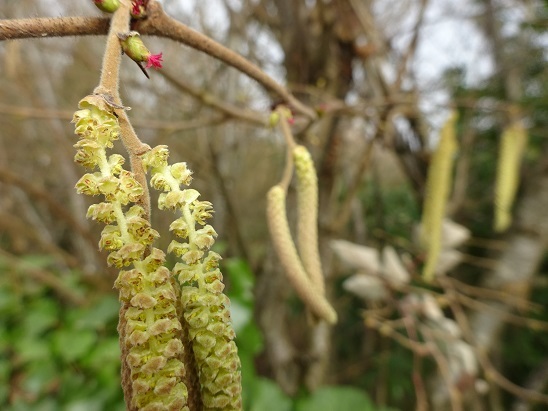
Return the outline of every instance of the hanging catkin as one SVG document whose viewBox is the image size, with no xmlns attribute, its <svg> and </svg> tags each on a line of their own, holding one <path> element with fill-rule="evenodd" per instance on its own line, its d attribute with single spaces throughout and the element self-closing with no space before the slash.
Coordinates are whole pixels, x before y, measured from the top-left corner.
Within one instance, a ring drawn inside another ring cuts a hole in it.
<svg viewBox="0 0 548 411">
<path fill-rule="evenodd" d="M 299 253 L 304 267 L 311 281 L 323 295 L 325 287 L 318 247 L 318 180 L 312 159 L 310 154 L 306 147 L 298 145 L 294 148 L 293 153 L 297 182 L 297 205 L 298 213 L 297 244 Z"/>
<path fill-rule="evenodd" d="M 511 209 L 518 189 L 521 160 L 526 146 L 528 137 L 522 121 L 515 121 L 503 130 L 498 157 L 497 172 L 495 190 L 495 214 L 494 229 L 499 232 L 504 231 L 510 226 L 512 220 Z"/>
<path fill-rule="evenodd" d="M 279 184 L 270 189 L 267 195 L 267 218 L 271 236 L 276 252 L 289 279 L 292 285 L 299 296 L 306 305 L 314 314 L 332 324 L 336 322 L 337 318 L 336 313 L 325 297 L 310 280 L 307 275 L 298 255 L 295 245 L 292 239 L 288 223 L 285 206 L 286 202 L 286 196 L 285 191 Z"/>
<path fill-rule="evenodd" d="M 439 143 L 436 150 L 433 154 L 428 173 L 425 200 L 423 208 L 421 241 L 427 252 L 426 262 L 423 271 L 423 276 L 426 281 L 431 281 L 435 274 L 435 270 L 442 247 L 441 242 L 441 234 L 442 224 L 452 182 L 452 172 L 455 153 L 457 149 L 457 145 L 455 128 L 457 119 L 457 114 L 453 111 L 441 130 Z"/>
</svg>

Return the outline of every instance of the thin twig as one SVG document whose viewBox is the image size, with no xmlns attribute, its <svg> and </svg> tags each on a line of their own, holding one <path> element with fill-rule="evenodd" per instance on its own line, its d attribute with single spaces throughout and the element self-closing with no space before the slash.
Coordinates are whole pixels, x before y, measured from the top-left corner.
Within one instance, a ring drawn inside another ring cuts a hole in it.
<svg viewBox="0 0 548 411">
<path fill-rule="evenodd" d="M 451 405 L 454 411 L 462 411 L 462 396 L 455 386 L 454 382 L 451 380 L 448 360 L 439 349 L 435 339 L 433 337 L 430 330 L 426 327 L 420 331 L 421 332 L 426 341 L 430 343 L 434 347 L 431 351 L 431 354 L 437 365 L 444 380 L 449 393 Z"/>
<path fill-rule="evenodd" d="M 169 121 L 161 119 L 151 118 L 140 118 L 132 119 L 131 123 L 134 128 L 145 129 L 179 131 L 185 131 L 198 128 L 201 128 L 225 122 L 231 119 L 224 116 L 217 116 L 213 117 L 206 117 L 185 121 Z M 0 104 L 0 114 L 12 115 L 16 117 L 43 119 L 56 119 L 71 120 L 74 114 L 74 110 L 58 110 L 35 107 L 12 106 L 10 105 Z"/>
<path fill-rule="evenodd" d="M 531 303 L 531 302 L 506 292 L 490 289 L 483 287 L 478 287 L 467 284 L 453 277 L 445 277 L 444 281 L 451 283 L 454 289 L 460 293 L 466 293 L 479 298 L 496 300 L 502 302 L 507 305 L 512 305 L 521 310 L 538 311 L 542 309 L 542 305 Z"/>
<path fill-rule="evenodd" d="M 317 118 L 316 112 L 299 101 L 284 87 L 278 83 L 257 66 L 240 55 L 208 37 L 191 29 L 180 22 L 166 15 L 158 2 L 150 2 L 147 9 L 148 18 L 135 23 L 135 28 L 143 35 L 155 35 L 183 43 L 222 61 L 254 79 L 264 87 L 278 95 L 296 111 L 313 120 Z M 6 40 L 26 38 L 40 38 L 82 35 L 99 35 L 107 33 L 110 22 L 109 18 L 83 17 L 62 17 L 57 18 L 13 19 L 0 21 L 0 40 Z"/>
<path fill-rule="evenodd" d="M 376 328 L 380 334 L 392 338 L 402 346 L 421 356 L 429 355 L 432 349 L 432 346 L 411 340 L 391 327 L 385 324 L 385 319 L 379 319 L 372 316 L 365 316 L 365 325 L 370 328 Z"/>
<path fill-rule="evenodd" d="M 417 404 L 416 411 L 428 411 L 428 397 L 421 371 L 423 357 L 414 352 L 413 353 L 413 364 L 412 379 L 415 387 L 416 401 Z M 405 323 L 406 329 L 410 339 L 419 343 L 419 338 L 415 324 L 412 317 L 404 314 Z"/>
<path fill-rule="evenodd" d="M 100 83 L 94 90 L 94 94 L 103 95 L 107 100 L 111 100 L 117 105 L 123 107 L 119 92 L 119 75 L 122 51 L 119 39 L 119 34 L 128 32 L 130 19 L 129 9 L 131 4 L 128 2 L 121 2 L 120 7 L 114 14 L 108 35 L 102 65 Z M 118 117 L 121 131 L 120 137 L 129 155 L 131 169 L 134 174 L 135 178 L 143 188 L 143 194 L 137 203 L 145 210 L 145 218 L 150 220 L 150 199 L 145 171 L 142 165 L 141 155 L 150 150 L 150 146 L 141 142 L 134 130 L 130 122 L 125 109 L 116 108 L 116 113 Z"/>
<path fill-rule="evenodd" d="M 502 375 L 493 365 L 487 355 L 483 350 L 475 348 L 474 350 L 478 360 L 485 372 L 486 378 L 499 386 L 505 390 L 521 398 L 525 398 L 529 401 L 533 401 L 548 404 L 548 396 L 539 392 L 521 387 L 512 382 Z M 475 338 L 463 309 L 457 301 L 456 293 L 449 282 L 442 278 L 438 279 L 445 289 L 448 297 L 450 307 L 457 322 L 463 334 L 467 341 L 472 347 L 476 347 Z"/>
<path fill-rule="evenodd" d="M 230 223 L 230 232 L 232 230 L 241 256 L 246 261 L 251 261 L 244 237 L 242 233 L 240 219 L 231 195 L 231 191 L 227 186 L 225 178 L 220 168 L 220 164 L 219 157 L 214 146 L 209 138 L 206 136 L 207 145 L 211 159 L 211 167 L 219 185 L 219 189 L 223 197 L 229 218 L 228 219 Z"/>
<path fill-rule="evenodd" d="M 169 74 L 164 70 L 162 70 L 158 73 L 163 76 L 166 80 L 178 89 L 189 94 L 202 102 L 203 104 L 213 108 L 221 112 L 226 116 L 244 121 L 254 125 L 265 126 L 268 124 L 268 119 L 263 113 L 248 109 L 243 109 L 232 104 L 228 103 L 205 91 L 198 89 L 176 77 Z"/>
<path fill-rule="evenodd" d="M 278 83 L 257 66 L 239 54 L 224 46 L 203 34 L 192 29 L 167 15 L 163 10 L 160 4 L 157 1 L 149 3 L 147 10 L 148 18 L 142 21 L 136 23 L 135 28 L 141 32 L 171 39 L 185 44 L 195 49 L 203 52 L 237 69 L 255 80 L 266 88 L 276 93 L 296 111 L 304 115 L 312 120 L 317 118 L 316 112 L 302 103 L 297 99 L 285 88 Z"/>
<path fill-rule="evenodd" d="M 30 183 L 8 169 L 0 168 L 0 182 L 7 184 L 13 185 L 19 188 L 36 201 L 40 201 L 46 205 L 51 213 L 57 218 L 63 219 L 73 229 L 95 247 L 96 241 L 91 232 L 78 221 L 67 209 L 45 190 L 41 189 Z"/>
<path fill-rule="evenodd" d="M 396 79 L 392 86 L 392 90 L 399 91 L 407 68 L 408 63 L 411 59 L 415 53 L 418 43 L 419 35 L 423 24 L 425 13 L 429 0 L 421 0 L 421 3 L 418 17 L 415 25 L 413 29 L 413 36 L 405 53 L 400 63 Z"/>
</svg>

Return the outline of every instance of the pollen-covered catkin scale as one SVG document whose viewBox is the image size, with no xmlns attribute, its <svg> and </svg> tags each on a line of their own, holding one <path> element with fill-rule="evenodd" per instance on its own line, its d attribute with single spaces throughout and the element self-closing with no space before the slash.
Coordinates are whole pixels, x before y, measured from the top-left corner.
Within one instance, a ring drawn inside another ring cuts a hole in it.
<svg viewBox="0 0 548 411">
<path fill-rule="evenodd" d="M 292 240 L 285 209 L 286 197 L 285 191 L 281 186 L 276 185 L 267 193 L 267 214 L 268 224 L 274 246 L 277 254 L 287 275 L 295 290 L 300 297 L 315 315 L 333 325 L 337 320 L 337 316 L 335 311 L 317 287 L 310 281 L 300 260 L 295 246 Z"/>
<path fill-rule="evenodd" d="M 304 267 L 311 280 L 318 289 L 320 293 L 324 293 L 325 288 L 318 245 L 318 180 L 312 159 L 308 150 L 303 146 L 298 145 L 294 148 L 293 153 L 297 182 L 298 221 L 297 236 L 297 244 L 299 253 Z"/>
<path fill-rule="evenodd" d="M 144 166 L 152 172 L 151 186 L 162 191 L 159 197 L 158 206 L 162 209 L 180 210 L 181 216 L 170 225 L 170 229 L 180 240 L 171 242 L 167 251 L 181 258 L 182 262 L 176 264 L 172 273 L 178 276 L 181 287 L 181 303 L 198 373 L 203 410 L 230 411 L 242 410 L 240 363 L 234 339 L 235 335 L 231 323 L 228 298 L 223 292 L 222 275 L 218 267 L 218 261 L 222 258 L 216 253 L 209 250 L 213 244 L 217 235 L 212 226 L 205 223 L 213 214 L 211 203 L 199 200 L 200 193 L 192 189 L 181 190 L 180 184 L 188 185 L 191 180 L 191 173 L 184 163 L 168 165 L 168 151 L 166 146 L 158 146 L 142 156 Z"/>
<path fill-rule="evenodd" d="M 129 368 L 129 375 L 124 377 L 124 384 L 131 385 L 131 404 L 128 409 L 153 410 L 187 411 L 187 388 L 183 382 L 185 368 L 180 359 L 183 355 L 183 345 L 178 336 L 181 326 L 176 309 L 177 299 L 170 271 L 163 266 L 165 258 L 164 252 L 153 248 L 149 255 L 144 258 L 152 243 L 159 235 L 150 225 L 143 208 L 134 204 L 143 195 L 143 189 L 131 172 L 123 169 L 124 158 L 115 154 L 107 157 L 106 149 L 111 147 L 120 134 L 120 125 L 110 106 L 99 96 L 87 96 L 80 103 L 80 110 L 75 113 L 74 120 L 80 140 L 75 146 L 78 150 L 75 161 L 97 172 L 85 174 L 76 185 L 78 192 L 90 195 L 102 195 L 104 202 L 90 206 L 87 216 L 106 224 L 101 234 L 100 247 L 108 251 L 107 263 L 119 268 L 134 267 L 120 272 L 115 284 L 118 289 L 123 306 L 120 332 L 123 361 Z"/>
<path fill-rule="evenodd" d="M 165 257 L 161 250 L 153 249 L 151 253 L 143 262 L 136 263 L 133 270 L 121 271 L 115 285 L 120 291 L 120 299 L 130 305 L 125 314 L 126 326 L 125 326 L 127 361 L 130 368 L 133 391 L 133 403 L 140 409 L 186 410 L 187 389 L 182 380 L 185 374 L 185 368 L 180 359 L 183 354 L 184 347 L 177 335 L 181 328 L 176 309 L 176 294 L 170 281 L 171 273 L 163 264 Z"/>
</svg>

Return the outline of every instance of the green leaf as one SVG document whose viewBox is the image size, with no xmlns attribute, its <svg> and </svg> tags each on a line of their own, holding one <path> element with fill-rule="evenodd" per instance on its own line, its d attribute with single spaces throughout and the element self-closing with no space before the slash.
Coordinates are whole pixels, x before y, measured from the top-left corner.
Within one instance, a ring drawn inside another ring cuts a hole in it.
<svg viewBox="0 0 548 411">
<path fill-rule="evenodd" d="M 11 290 L 10 290 L 8 286 L 4 285 L 0 288 L 0 314 L 8 313 L 12 313 L 18 309 L 20 304 L 18 295 Z M 0 320 L 4 322 L 4 319 Z"/>
<path fill-rule="evenodd" d="M 274 410 L 273 407 L 275 403 L 275 411 L 290 411 L 292 406 L 292 402 L 273 381 L 264 378 L 260 378 L 255 381 L 254 391 L 251 396 L 249 407 L 245 407 L 250 411 L 257 411 Z"/>
<path fill-rule="evenodd" d="M 70 362 L 83 357 L 89 353 L 97 339 L 97 334 L 93 331 L 83 330 L 79 331 L 75 330 L 61 330 L 54 335 L 53 342 L 55 351 L 65 362 Z"/>
<path fill-rule="evenodd" d="M 24 378 L 22 382 L 22 387 L 26 394 L 32 397 L 37 397 L 46 393 L 54 386 L 58 385 L 59 376 L 58 370 L 54 362 L 50 358 L 40 361 L 34 362 L 24 369 Z"/>
<path fill-rule="evenodd" d="M 223 269 L 227 274 L 230 280 L 230 290 L 228 290 L 228 294 L 231 299 L 237 300 L 244 305 L 251 306 L 253 302 L 253 294 L 254 276 L 249 266 L 245 260 L 233 258 L 224 262 Z"/>
<path fill-rule="evenodd" d="M 91 306 L 82 311 L 75 320 L 74 327 L 78 329 L 93 329 L 97 330 L 104 329 L 108 323 L 118 318 L 118 316 L 120 305 L 118 298 L 112 295 L 106 295 Z"/>
<path fill-rule="evenodd" d="M 239 331 L 237 335 L 236 341 L 239 351 L 247 354 L 253 356 L 263 349 L 263 340 L 262 335 L 256 324 L 253 322 L 249 322 L 246 326 Z"/>
<path fill-rule="evenodd" d="M 334 410 L 341 411 L 377 411 L 367 394 L 363 391 L 352 387 L 334 386 L 332 387 L 323 387 L 314 392 L 311 396 L 300 399 L 297 403 L 296 411 L 330 411 Z"/>
<path fill-rule="evenodd" d="M 25 338 L 15 342 L 14 347 L 16 353 L 19 358 L 17 359 L 24 363 L 29 362 L 41 361 L 47 359 L 51 356 L 51 353 L 47 343 L 46 344 L 43 340 L 31 338 Z"/>
<path fill-rule="evenodd" d="M 249 323 L 252 319 L 253 314 L 251 309 L 247 306 L 241 304 L 238 300 L 233 298 L 231 301 L 230 310 L 233 328 L 237 334 Z"/>
<path fill-rule="evenodd" d="M 120 353 L 118 337 L 117 336 L 113 336 L 99 342 L 84 362 L 85 365 L 96 370 L 99 370 L 110 367 L 118 368 L 120 363 Z"/>
<path fill-rule="evenodd" d="M 57 323 L 59 319 L 58 306 L 53 300 L 45 299 L 34 300 L 31 304 L 29 304 L 27 313 L 23 320 L 23 331 L 26 336 L 36 336 L 42 333 Z"/>
<path fill-rule="evenodd" d="M 91 399 L 81 399 L 73 401 L 66 405 L 64 409 L 66 411 L 102 411 L 104 408 L 104 401 L 100 399 L 95 398 Z"/>
<path fill-rule="evenodd" d="M 55 259 L 52 255 L 44 254 L 26 254 L 23 258 L 24 261 L 36 267 L 43 268 L 45 268 L 54 263 Z"/>
<path fill-rule="evenodd" d="M 58 411 L 59 407 L 58 402 L 51 398 L 43 398 L 34 404 L 33 402 L 30 408 L 30 404 L 26 402 L 20 401 L 15 402 L 12 407 L 7 410 L 12 411 L 30 411 L 28 410 L 37 411 Z"/>
</svg>

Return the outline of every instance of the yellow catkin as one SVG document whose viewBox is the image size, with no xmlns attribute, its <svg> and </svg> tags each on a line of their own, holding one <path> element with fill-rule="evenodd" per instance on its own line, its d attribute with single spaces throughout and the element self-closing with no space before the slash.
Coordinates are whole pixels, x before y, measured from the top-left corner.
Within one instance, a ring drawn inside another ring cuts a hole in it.
<svg viewBox="0 0 548 411">
<path fill-rule="evenodd" d="M 504 231 L 510 226 L 512 220 L 511 213 L 511 209 L 518 189 L 521 161 L 528 137 L 522 121 L 515 121 L 503 130 L 499 151 L 495 189 L 495 214 L 494 229 L 499 232 Z"/>
<path fill-rule="evenodd" d="M 267 218 L 271 236 L 276 252 L 289 279 L 296 292 L 308 308 L 318 317 L 332 324 L 337 321 L 337 316 L 335 311 L 327 300 L 310 280 L 307 275 L 297 253 L 295 245 L 292 239 L 288 223 L 285 206 L 286 198 L 285 190 L 281 186 L 276 185 L 267 193 Z"/>
<path fill-rule="evenodd" d="M 298 145 L 293 151 L 293 155 L 297 180 L 297 207 L 298 211 L 297 244 L 298 250 L 304 267 L 311 280 L 320 292 L 324 294 L 325 288 L 318 245 L 318 180 L 312 159 L 310 154 L 306 147 Z"/>
<path fill-rule="evenodd" d="M 439 141 L 438 146 L 432 157 L 428 172 L 425 199 L 423 208 L 421 241 L 427 252 L 426 262 L 423 271 L 423 278 L 427 281 L 431 281 L 435 274 L 435 270 L 441 249 L 441 234 L 442 224 L 452 182 L 452 173 L 454 157 L 457 149 L 457 145 L 455 128 L 457 119 L 457 114 L 453 112 L 442 128 Z"/>
</svg>

